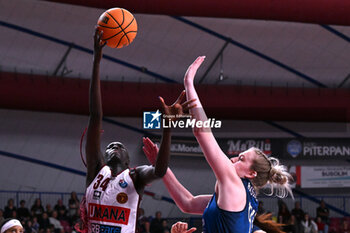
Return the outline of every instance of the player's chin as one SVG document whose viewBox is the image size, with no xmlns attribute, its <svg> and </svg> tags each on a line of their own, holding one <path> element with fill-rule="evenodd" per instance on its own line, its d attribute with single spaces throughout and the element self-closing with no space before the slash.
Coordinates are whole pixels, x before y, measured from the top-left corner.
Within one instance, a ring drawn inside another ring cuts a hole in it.
<svg viewBox="0 0 350 233">
<path fill-rule="evenodd" d="M 121 155 L 118 153 L 113 153 L 111 159 L 112 160 L 117 161 L 115 162 L 120 162 L 121 160 Z"/>
<path fill-rule="evenodd" d="M 112 154 L 108 155 L 108 161 L 106 162 L 111 163 L 115 163 L 120 161 L 120 159 L 119 155 L 115 153 L 110 153 Z"/>
</svg>

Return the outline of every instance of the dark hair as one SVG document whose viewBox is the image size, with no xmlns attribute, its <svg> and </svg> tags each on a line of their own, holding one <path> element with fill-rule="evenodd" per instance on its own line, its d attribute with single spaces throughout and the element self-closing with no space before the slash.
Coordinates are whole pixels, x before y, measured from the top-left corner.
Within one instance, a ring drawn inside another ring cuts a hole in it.
<svg viewBox="0 0 350 233">
<path fill-rule="evenodd" d="M 254 221 L 254 225 L 255 225 L 261 229 L 269 233 L 284 233 L 281 229 L 282 226 L 284 226 L 284 224 L 277 223 L 271 220 L 270 219 L 272 215 L 272 213 L 265 213 L 255 217 Z"/>
</svg>

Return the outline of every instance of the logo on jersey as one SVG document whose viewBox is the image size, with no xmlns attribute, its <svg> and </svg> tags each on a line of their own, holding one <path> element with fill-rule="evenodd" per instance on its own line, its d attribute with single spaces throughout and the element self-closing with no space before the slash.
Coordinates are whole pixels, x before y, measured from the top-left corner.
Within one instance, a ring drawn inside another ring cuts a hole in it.
<svg viewBox="0 0 350 233">
<path fill-rule="evenodd" d="M 97 224 L 91 223 L 91 232 L 94 233 L 121 233 L 121 227 L 117 226 L 113 226 Z"/>
<path fill-rule="evenodd" d="M 88 208 L 88 216 L 90 220 L 93 220 L 105 222 L 111 222 L 126 225 L 128 224 L 130 213 L 130 209 L 116 206 L 113 206 L 101 205 L 93 203 L 89 203 Z"/>
<path fill-rule="evenodd" d="M 146 129 L 160 129 L 161 127 L 161 117 L 159 117 L 163 114 L 161 114 L 158 109 L 156 112 L 143 112 L 143 128 Z"/>
<path fill-rule="evenodd" d="M 124 204 L 128 201 L 128 197 L 127 194 L 122 192 L 123 193 L 118 193 L 117 198 L 116 196 L 116 200 L 118 201 L 118 203 Z"/>
<path fill-rule="evenodd" d="M 254 188 L 249 181 L 247 187 L 248 188 L 250 195 L 254 197 L 255 199 L 256 197 L 256 192 Z"/>
<path fill-rule="evenodd" d="M 125 188 L 129 185 L 128 184 L 124 179 L 120 179 L 119 184 L 119 185 L 121 188 Z"/>
<path fill-rule="evenodd" d="M 93 194 L 93 199 L 98 200 L 100 199 L 102 192 L 98 191 L 95 190 Z"/>
</svg>

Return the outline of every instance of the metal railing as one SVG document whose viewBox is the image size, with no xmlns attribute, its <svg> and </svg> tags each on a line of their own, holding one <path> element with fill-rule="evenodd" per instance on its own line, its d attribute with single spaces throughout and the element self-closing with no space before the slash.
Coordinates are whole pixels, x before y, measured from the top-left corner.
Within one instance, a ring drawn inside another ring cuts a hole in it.
<svg viewBox="0 0 350 233">
<path fill-rule="evenodd" d="M 70 198 L 71 194 L 72 193 L 60 192 L 47 192 L 25 191 L 20 191 L 4 190 L 0 190 L 0 208 L 3 209 L 7 204 L 8 200 L 12 198 L 14 201 L 15 206 L 19 207 L 20 205 L 19 204 L 21 200 L 25 200 L 26 202 L 26 206 L 29 210 L 36 200 L 34 199 L 40 198 L 41 200 L 42 206 L 45 208 L 46 205 L 49 204 L 53 207 L 57 204 L 57 199 L 62 199 L 64 205 L 68 206 L 68 202 Z M 76 193 L 80 201 L 82 197 L 83 197 L 84 193 Z"/>
<path fill-rule="evenodd" d="M 295 197 L 294 201 L 292 198 L 287 198 L 283 199 L 283 200 L 291 211 L 294 207 L 294 202 L 299 201 L 304 212 L 308 212 L 312 218 L 316 216 L 316 208 L 320 205 L 314 200 L 324 200 L 326 204 L 330 207 L 330 217 L 344 217 L 346 213 L 350 213 L 350 195 L 329 196 L 321 195 L 313 195 L 312 198 L 301 195 Z M 36 198 L 41 198 L 42 206 L 44 207 L 48 204 L 52 205 L 52 207 L 56 204 L 58 199 L 62 199 L 64 204 L 64 205 L 68 206 L 68 201 L 70 198 L 71 193 L 61 192 L 47 192 L 25 191 L 0 190 L 0 207 L 2 210 L 6 206 L 8 201 L 10 198 L 14 199 L 15 206 L 19 206 L 19 202 L 22 200 L 26 200 L 26 207 L 30 209 L 34 203 Z M 264 196 L 257 198 L 264 203 L 264 209 L 273 213 L 273 215 L 277 215 L 278 211 L 278 198 L 266 197 Z M 77 193 L 79 200 L 83 197 L 84 193 Z M 162 198 L 161 200 L 167 201 L 170 198 Z"/>
</svg>

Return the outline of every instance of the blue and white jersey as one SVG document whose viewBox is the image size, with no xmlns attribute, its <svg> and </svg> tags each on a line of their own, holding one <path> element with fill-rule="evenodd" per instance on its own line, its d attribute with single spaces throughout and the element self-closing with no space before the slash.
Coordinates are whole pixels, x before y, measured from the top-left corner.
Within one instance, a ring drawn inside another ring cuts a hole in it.
<svg viewBox="0 0 350 233">
<path fill-rule="evenodd" d="M 251 233 L 253 228 L 253 222 L 258 209 L 258 202 L 256 198 L 256 193 L 251 182 L 247 179 L 242 179 L 243 184 L 245 188 L 247 198 L 246 199 L 246 204 L 243 210 L 238 212 L 229 211 L 223 210 L 218 207 L 216 197 L 216 192 L 213 196 L 203 214 L 202 221 L 203 219 L 203 232 L 206 233 Z"/>
</svg>

